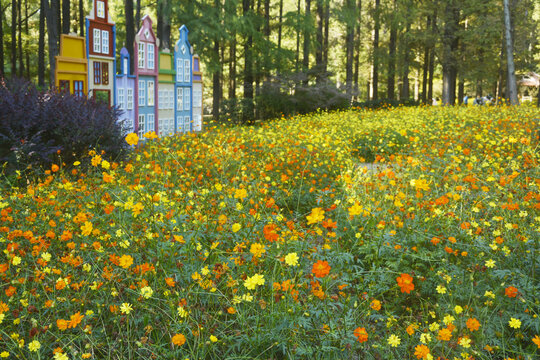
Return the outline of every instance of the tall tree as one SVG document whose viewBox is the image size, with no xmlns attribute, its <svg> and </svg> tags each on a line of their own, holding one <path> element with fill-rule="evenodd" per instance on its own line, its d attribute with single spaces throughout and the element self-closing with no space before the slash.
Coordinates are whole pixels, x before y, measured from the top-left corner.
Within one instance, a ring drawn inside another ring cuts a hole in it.
<svg viewBox="0 0 540 360">
<path fill-rule="evenodd" d="M 411 11 L 413 4 L 410 2 L 406 2 L 406 20 L 405 33 L 401 37 L 402 46 L 403 50 L 403 61 L 401 77 L 400 99 L 408 99 L 410 96 L 409 76 L 409 72 L 411 53 L 410 44 L 409 40 L 411 27 Z"/>
<path fill-rule="evenodd" d="M 301 0 L 298 0 L 297 3 L 296 25 L 296 42 L 295 63 L 295 69 L 297 73 L 299 70 L 300 44 L 300 28 L 301 28 L 300 24 L 301 4 Z"/>
<path fill-rule="evenodd" d="M 373 66 L 372 83 L 372 99 L 377 101 L 378 97 L 378 93 L 379 69 L 378 70 L 379 62 L 379 36 L 380 24 L 379 20 L 380 10 L 380 0 L 375 0 L 375 6 L 373 15 L 374 19 L 374 26 L 373 49 L 373 57 L 372 62 Z"/>
<path fill-rule="evenodd" d="M 357 18 L 355 34 L 355 39 L 354 48 L 355 52 L 354 59 L 354 75 L 353 73 L 354 93 L 358 99 L 359 93 L 359 70 L 360 62 L 361 30 L 361 15 L 362 1 L 358 0 L 357 7 Z"/>
<path fill-rule="evenodd" d="M 444 28 L 444 33 L 442 41 L 443 51 L 442 65 L 443 81 L 442 104 L 447 105 L 455 105 L 455 100 L 456 90 L 457 70 L 458 66 L 457 61 L 458 38 L 459 20 L 459 12 L 460 12 L 457 0 L 452 0 L 447 2 L 445 6 L 444 19 L 445 23 Z"/>
<path fill-rule="evenodd" d="M 225 0 L 225 19 L 226 25 L 230 32 L 229 45 L 229 70 L 228 95 L 229 99 L 236 99 L 236 56 L 237 36 L 236 32 L 237 10 L 237 4 L 236 0 Z"/>
<path fill-rule="evenodd" d="M 214 60 L 218 64 L 217 68 L 213 73 L 213 111 L 212 111 L 214 120 L 219 120 L 220 103 L 221 95 L 221 75 L 220 52 L 220 34 L 216 33 L 214 39 L 213 53 L 212 55 Z M 214 5 L 217 16 L 214 19 L 215 22 L 220 23 L 221 21 L 221 0 L 214 0 Z"/>
<path fill-rule="evenodd" d="M 428 76 L 429 74 L 428 83 L 428 97 L 427 101 L 431 103 L 433 96 L 434 71 L 435 63 L 435 51 L 434 42 L 430 39 L 430 52 L 428 70 Z M 437 27 L 437 8 L 435 8 L 434 11 L 431 24 L 431 33 L 436 34 L 438 30 Z"/>
<path fill-rule="evenodd" d="M 311 27 L 310 29 L 311 21 L 311 0 L 305 0 L 305 15 L 304 28 L 303 51 L 303 59 L 302 63 L 303 67 L 303 71 L 306 72 L 309 70 L 310 40 L 311 41 L 310 37 Z M 308 78 L 307 75 L 304 81 L 304 85 L 308 85 Z"/>
<path fill-rule="evenodd" d="M 69 0 L 62 0 L 62 33 L 65 34 L 69 34 L 70 32 L 70 6 L 71 1 Z M 81 23 L 80 26 L 84 26 Z"/>
<path fill-rule="evenodd" d="M 317 25 L 316 40 L 315 58 L 316 66 L 316 82 L 320 83 L 321 79 L 321 75 L 323 72 L 323 45 L 324 15 L 324 0 L 317 0 L 316 3 Z"/>
<path fill-rule="evenodd" d="M 3 17 L 4 13 L 3 2 L 4 1 L 0 0 L 0 78 L 4 77 L 5 72 L 4 61 L 4 55 L 3 26 Z"/>
<path fill-rule="evenodd" d="M 25 58 L 26 64 L 25 62 L 26 78 L 30 80 L 30 59 L 28 42 L 29 36 L 29 27 L 28 22 L 29 20 L 28 7 L 29 9 L 28 0 L 25 0 L 25 53 Z"/>
<path fill-rule="evenodd" d="M 158 0 L 157 7 L 157 36 L 160 40 L 159 49 L 170 49 L 171 43 L 171 23 L 170 19 L 171 13 L 171 2 L 168 0 Z"/>
<path fill-rule="evenodd" d="M 136 0 L 135 19 L 135 31 L 137 31 L 141 25 L 140 20 L 141 22 L 141 14 L 140 16 L 141 8 L 141 0 Z"/>
<path fill-rule="evenodd" d="M 422 86 L 421 99 L 422 103 L 427 104 L 427 88 L 428 76 L 430 57 L 430 45 L 426 36 L 424 40 L 423 71 Z M 428 14 L 426 22 L 426 31 L 431 29 L 431 18 Z"/>
<path fill-rule="evenodd" d="M 327 73 L 328 60 L 329 38 L 329 32 L 330 10 L 330 4 L 329 0 L 324 0 L 325 5 L 324 18 L 324 25 L 323 48 L 323 64 L 324 68 L 323 69 L 324 73 Z"/>
<path fill-rule="evenodd" d="M 48 0 L 40 0 L 40 14 L 39 18 L 38 51 L 38 85 L 43 88 L 45 85 L 45 5 L 44 3 Z"/>
<path fill-rule="evenodd" d="M 345 13 L 346 27 L 345 41 L 346 49 L 346 92 L 349 97 L 353 96 L 352 95 L 353 85 L 353 72 L 354 50 L 354 33 L 356 18 L 356 11 L 355 9 L 356 5 L 355 0 L 346 0 L 346 15 Z"/>
<path fill-rule="evenodd" d="M 22 22 L 23 24 L 22 15 L 22 10 L 21 12 L 22 4 L 22 0 L 17 1 L 18 22 L 17 20 L 18 34 L 18 60 L 19 64 L 18 69 L 18 77 L 22 77 L 24 73 L 24 61 L 23 54 L 22 33 Z"/>
<path fill-rule="evenodd" d="M 276 66 L 277 72 L 279 75 L 281 71 L 281 54 L 282 44 L 283 12 L 283 0 L 279 0 L 279 5 L 278 26 L 278 35 L 277 52 L 278 56 L 277 57 L 277 62 Z"/>
<path fill-rule="evenodd" d="M 397 10 L 397 0 L 393 0 L 393 8 L 390 15 L 390 37 L 389 41 L 388 62 L 387 85 L 387 99 L 395 99 L 395 79 L 396 57 L 397 31 L 397 18 L 396 14 Z"/>
<path fill-rule="evenodd" d="M 126 22 L 126 41 L 125 46 L 129 53 L 130 57 L 130 73 L 133 74 L 134 68 L 134 50 L 135 34 L 134 11 L 134 5 L 133 0 L 124 0 L 124 7 Z"/>
<path fill-rule="evenodd" d="M 253 117 L 253 59 L 252 55 L 253 37 L 251 29 L 246 29 L 247 34 L 245 34 L 246 37 L 244 45 L 244 81 L 243 88 L 246 101 L 242 114 L 242 120 L 246 122 Z M 251 9 L 252 7 L 251 0 L 242 0 L 242 6 L 244 21 L 251 17 Z"/>
<path fill-rule="evenodd" d="M 78 10 L 79 16 L 78 15 L 79 21 L 79 34 L 82 38 L 83 37 L 85 36 L 85 26 L 84 7 L 84 0 L 79 0 L 78 6 Z"/>
<path fill-rule="evenodd" d="M 55 82 L 55 69 L 56 65 L 55 60 L 55 56 L 58 55 L 59 31 L 58 33 L 60 21 L 59 14 L 60 5 L 59 0 L 44 0 L 45 10 L 45 16 L 47 21 L 49 53 L 50 82 L 51 86 L 53 86 Z"/>
<path fill-rule="evenodd" d="M 515 70 L 513 50 L 512 32 L 513 32 L 512 26 L 511 19 L 510 9 L 508 0 L 503 0 L 504 12 L 505 36 L 505 41 L 507 64 L 507 97 L 512 105 L 519 105 L 517 94 L 517 85 L 515 77 Z"/>
<path fill-rule="evenodd" d="M 11 45 L 11 76 L 16 76 L 17 54 L 17 36 L 16 38 L 17 32 L 17 0 L 12 0 L 11 7 Z"/>
</svg>

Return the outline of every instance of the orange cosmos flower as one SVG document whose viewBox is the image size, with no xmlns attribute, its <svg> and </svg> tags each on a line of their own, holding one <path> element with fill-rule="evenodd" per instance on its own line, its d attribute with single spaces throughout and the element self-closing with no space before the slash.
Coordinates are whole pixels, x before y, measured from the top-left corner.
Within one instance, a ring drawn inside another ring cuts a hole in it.
<svg viewBox="0 0 540 360">
<path fill-rule="evenodd" d="M 74 328 L 79 324 L 80 324 L 82 320 L 84 317 L 84 315 L 81 315 L 80 312 L 74 313 L 76 314 L 71 315 L 70 320 L 68 323 L 68 327 L 70 328 Z"/>
<path fill-rule="evenodd" d="M 365 328 L 363 327 L 359 327 L 354 330 L 354 335 L 360 343 L 366 342 L 368 339 L 368 334 Z"/>
<path fill-rule="evenodd" d="M 447 328 L 442 328 L 444 329 L 439 330 L 437 339 L 439 340 L 448 341 L 451 339 L 452 335 L 452 334 L 451 330 Z"/>
<path fill-rule="evenodd" d="M 169 277 L 165 278 L 165 280 L 166 284 L 170 287 L 174 287 L 175 286 L 175 282 L 173 278 L 172 277 Z"/>
<path fill-rule="evenodd" d="M 9 286 L 5 291 L 6 296 L 10 297 L 14 295 L 16 292 L 16 288 L 12 286 Z"/>
<path fill-rule="evenodd" d="M 402 273 L 396 280 L 400 288 L 402 293 L 410 293 L 410 291 L 414 290 L 413 278 L 408 274 L 404 273 Z"/>
<path fill-rule="evenodd" d="M 378 311 L 381 309 L 381 303 L 380 301 L 375 299 L 371 302 L 370 307 L 375 310 Z"/>
<path fill-rule="evenodd" d="M 516 297 L 518 293 L 518 289 L 517 288 L 513 286 L 510 286 L 505 289 L 505 295 L 510 298 L 512 298 Z"/>
<path fill-rule="evenodd" d="M 312 272 L 316 277 L 323 278 L 329 274 L 331 268 L 327 261 L 322 261 L 320 260 L 313 264 L 312 271 Z"/>
<path fill-rule="evenodd" d="M 68 327 L 68 321 L 63 319 L 58 319 L 56 323 L 57 323 L 57 327 L 62 331 L 66 330 Z"/>
<path fill-rule="evenodd" d="M 466 323 L 467 328 L 472 332 L 473 331 L 475 331 L 479 329 L 480 325 L 479 321 L 475 318 L 469 318 Z"/>
<path fill-rule="evenodd" d="M 428 354 L 430 353 L 430 352 L 429 348 L 425 345 L 418 345 L 415 347 L 415 351 L 414 355 L 418 358 L 416 359 L 426 359 Z"/>
<path fill-rule="evenodd" d="M 172 338 L 171 340 L 174 345 L 178 346 L 182 346 L 186 341 L 186 339 L 184 335 L 182 334 L 175 334 Z"/>
<path fill-rule="evenodd" d="M 55 164 L 54 163 L 51 167 L 51 171 L 53 172 L 57 172 L 59 170 L 59 166 Z"/>
<path fill-rule="evenodd" d="M 537 334 L 532 340 L 534 344 L 535 343 L 540 350 L 540 338 Z"/>
</svg>

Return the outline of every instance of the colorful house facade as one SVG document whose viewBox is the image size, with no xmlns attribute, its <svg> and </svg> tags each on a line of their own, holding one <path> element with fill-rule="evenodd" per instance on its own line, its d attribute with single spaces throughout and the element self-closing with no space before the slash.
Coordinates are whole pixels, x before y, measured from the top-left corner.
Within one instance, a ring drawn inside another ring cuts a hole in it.
<svg viewBox="0 0 540 360">
<path fill-rule="evenodd" d="M 176 75 L 174 64 L 174 56 L 167 48 L 163 52 L 159 52 L 159 65 L 158 88 L 158 107 L 159 129 L 159 136 L 167 136 L 175 133 L 175 128 L 174 124 L 175 112 L 174 96 Z"/>
<path fill-rule="evenodd" d="M 147 14 L 142 19 L 142 25 L 135 37 L 134 48 L 134 74 L 136 78 L 135 87 L 138 107 L 137 105 L 135 109 L 136 130 L 140 138 L 147 132 L 152 131 L 159 133 L 157 97 L 156 94 L 158 74 L 158 59 L 157 57 L 158 41 L 152 28 L 152 21 Z"/>
<path fill-rule="evenodd" d="M 88 90 L 87 78 L 88 64 L 86 56 L 86 49 L 85 38 L 71 35 L 62 34 L 60 40 L 60 52 L 58 56 L 55 56 L 55 86 L 60 89 L 67 91 L 72 94 L 79 96 L 83 96 L 87 94 Z"/>
<path fill-rule="evenodd" d="M 200 59 L 198 55 L 194 55 L 193 58 L 192 89 L 193 97 L 192 111 L 193 125 L 193 131 L 202 131 L 203 108 L 202 104 L 203 94 L 203 82 L 202 73 L 200 67 Z"/>
<path fill-rule="evenodd" d="M 192 99 L 192 78 L 191 74 L 192 70 L 192 48 L 188 40 L 188 35 L 189 31 L 183 24 L 179 30 L 180 37 L 179 38 L 175 45 L 174 54 L 176 73 L 175 94 L 176 94 L 175 115 L 175 126 L 177 132 L 190 132 L 192 115 L 191 109 Z"/>
<path fill-rule="evenodd" d="M 108 5 L 108 0 L 93 0 L 93 9 L 86 18 L 86 26 L 88 69 L 88 96 L 107 102 L 111 106 L 116 103 L 114 98 L 115 92 L 115 85 L 116 63 L 115 57 L 116 49 L 116 27 L 109 12 Z"/>
<path fill-rule="evenodd" d="M 119 120 L 124 122 L 127 132 L 134 132 L 136 127 L 135 118 L 136 95 L 135 88 L 135 82 L 136 78 L 135 75 L 130 75 L 130 56 L 128 51 L 124 46 L 120 52 L 120 74 L 116 74 L 116 104 L 122 112 Z"/>
</svg>

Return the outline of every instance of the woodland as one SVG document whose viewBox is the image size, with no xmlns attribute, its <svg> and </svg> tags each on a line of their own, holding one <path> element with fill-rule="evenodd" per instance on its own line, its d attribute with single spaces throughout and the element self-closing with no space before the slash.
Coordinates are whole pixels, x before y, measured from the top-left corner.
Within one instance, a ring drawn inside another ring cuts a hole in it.
<svg viewBox="0 0 540 360">
<path fill-rule="evenodd" d="M 203 63 L 205 74 L 205 110 L 216 119 L 237 117 L 244 120 L 256 117 L 270 117 L 294 108 L 297 112 L 307 112 L 318 107 L 330 109 L 372 101 L 414 101 L 427 104 L 440 97 L 442 104 L 459 104 L 466 94 L 470 97 L 491 95 L 495 98 L 510 98 L 509 75 L 508 43 L 511 47 L 513 72 L 518 80 L 528 72 L 540 72 L 540 4 L 533 0 L 338 0 L 192 0 L 175 2 L 170 0 L 110 0 L 109 7 L 117 28 L 117 54 L 124 44 L 132 44 L 142 16 L 149 13 L 153 17 L 161 49 L 172 48 L 178 36 L 178 28 L 184 23 L 190 31 L 190 41 Z M 52 83 L 54 56 L 58 54 L 60 34 L 75 33 L 84 36 L 84 17 L 90 12 L 90 0 L 0 0 L 0 74 L 28 78 L 45 87 Z M 537 97 L 537 88 L 518 88 L 514 92 Z M 505 26 L 504 4 L 507 4 L 509 23 Z M 509 43 L 504 34 L 507 27 L 511 38 Z M 126 46 L 131 53 L 133 46 Z"/>
</svg>

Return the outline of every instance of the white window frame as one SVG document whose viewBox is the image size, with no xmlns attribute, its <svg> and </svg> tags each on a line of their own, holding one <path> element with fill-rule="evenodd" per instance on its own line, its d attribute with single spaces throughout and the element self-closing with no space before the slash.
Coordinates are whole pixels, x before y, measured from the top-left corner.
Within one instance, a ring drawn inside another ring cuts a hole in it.
<svg viewBox="0 0 540 360">
<path fill-rule="evenodd" d="M 138 44 L 138 68 L 145 68 L 145 44 L 141 42 L 139 43 Z"/>
<path fill-rule="evenodd" d="M 138 97 L 138 105 L 141 106 L 145 106 L 146 104 L 146 81 L 142 80 L 139 80 Z"/>
<path fill-rule="evenodd" d="M 123 73 L 124 75 L 128 75 L 128 60 L 127 58 L 123 58 Z"/>
<path fill-rule="evenodd" d="M 101 52 L 104 54 L 108 54 L 109 52 L 109 32 L 105 30 L 102 30 L 101 33 L 102 44 L 101 48 Z"/>
<path fill-rule="evenodd" d="M 142 140 L 145 133 L 145 115 L 143 114 L 139 114 L 138 119 L 138 135 Z"/>
<path fill-rule="evenodd" d="M 150 106 L 154 106 L 155 104 L 155 85 L 154 81 L 150 80 L 147 83 L 147 105 Z"/>
<path fill-rule="evenodd" d="M 150 69 L 154 69 L 155 51 L 154 44 L 149 44 L 151 43 L 147 44 L 147 68 Z"/>
<path fill-rule="evenodd" d="M 100 53 L 101 51 L 101 30 L 97 29 L 94 29 L 93 32 L 93 51 L 97 53 Z"/>
<path fill-rule="evenodd" d="M 163 94 L 164 90 L 158 89 L 158 108 L 159 110 L 163 110 L 164 108 L 164 99 Z"/>
<path fill-rule="evenodd" d="M 117 99 L 119 107 L 119 109 L 124 110 L 126 109 L 125 102 L 124 92 L 124 88 L 120 88 L 120 86 L 117 90 L 117 95 L 118 99 Z"/>
<path fill-rule="evenodd" d="M 177 60 L 176 69 L 176 80 L 177 82 L 181 82 L 182 81 L 183 71 L 183 65 L 182 67 L 183 62 L 182 59 L 178 58 Z"/>
<path fill-rule="evenodd" d="M 191 102 L 191 98 L 190 100 L 191 93 L 190 88 L 185 88 L 184 91 L 184 106 L 183 110 L 188 111 L 190 110 Z"/>
<path fill-rule="evenodd" d="M 177 111 L 182 111 L 183 109 L 183 88 L 181 87 L 177 87 L 176 99 L 177 105 Z"/>
<path fill-rule="evenodd" d="M 190 71 L 191 73 L 190 65 L 190 61 L 187 59 L 185 59 L 184 62 L 184 82 L 190 82 Z"/>
<path fill-rule="evenodd" d="M 184 132 L 190 132 L 190 129 L 191 121 L 189 116 L 184 116 Z"/>
<path fill-rule="evenodd" d="M 97 17 L 101 18 L 105 18 L 105 6 L 103 1 L 97 1 Z"/>
<path fill-rule="evenodd" d="M 196 88 L 194 85 L 193 90 L 193 107 L 202 107 L 202 89 L 199 89 L 201 88 L 197 86 Z"/>
<path fill-rule="evenodd" d="M 146 133 L 151 131 L 155 131 L 155 115 L 153 114 L 147 114 L 147 119 L 146 126 L 147 124 L 146 129 L 147 129 Z"/>
<path fill-rule="evenodd" d="M 127 88 L 127 108 L 128 110 L 132 110 L 133 108 L 133 89 L 131 88 Z"/>
</svg>

